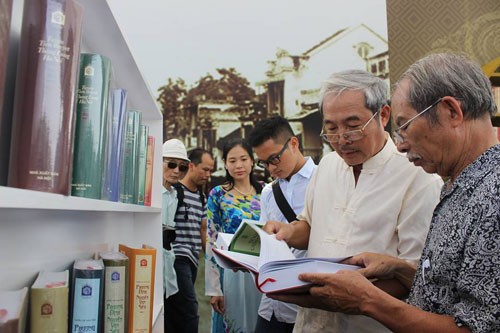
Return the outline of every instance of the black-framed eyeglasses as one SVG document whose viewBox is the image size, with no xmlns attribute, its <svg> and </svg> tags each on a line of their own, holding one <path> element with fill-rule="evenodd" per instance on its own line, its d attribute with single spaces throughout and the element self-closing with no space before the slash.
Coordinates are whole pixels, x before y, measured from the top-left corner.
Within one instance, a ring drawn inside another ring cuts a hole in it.
<svg viewBox="0 0 500 333">
<path fill-rule="evenodd" d="M 175 161 L 164 160 L 163 163 L 170 169 L 174 169 L 178 167 L 180 172 L 186 172 L 189 168 L 190 167 L 186 164 L 180 163 L 173 162 Z"/>
<path fill-rule="evenodd" d="M 348 131 L 345 132 L 340 134 L 333 134 L 323 133 L 324 129 L 323 129 L 321 134 L 320 135 L 322 139 L 326 142 L 331 144 L 339 142 L 341 137 L 348 141 L 357 141 L 362 139 L 365 135 L 364 130 L 375 117 L 379 112 L 380 111 L 376 111 L 372 116 L 363 126 L 361 129 Z"/>
<path fill-rule="evenodd" d="M 403 143 L 405 139 L 403 135 L 406 131 L 411 123 L 413 121 L 420 116 L 437 105 L 442 100 L 442 96 L 434 102 L 416 115 L 408 120 L 396 129 L 394 131 L 394 140 L 395 144 L 399 144 Z"/>
<path fill-rule="evenodd" d="M 288 144 L 291 139 L 291 136 L 284 144 L 281 150 L 275 155 L 271 157 L 264 161 L 263 160 L 259 160 L 257 161 L 257 165 L 264 168 L 268 168 L 270 164 L 272 165 L 276 165 L 280 163 L 280 160 L 283 154 L 287 148 L 288 146 Z"/>
</svg>

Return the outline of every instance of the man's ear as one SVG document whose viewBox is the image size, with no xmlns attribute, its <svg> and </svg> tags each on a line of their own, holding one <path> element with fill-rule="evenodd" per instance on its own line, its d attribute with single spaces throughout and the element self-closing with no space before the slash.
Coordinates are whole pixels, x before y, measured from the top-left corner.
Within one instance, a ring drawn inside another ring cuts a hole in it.
<svg viewBox="0 0 500 333">
<path fill-rule="evenodd" d="M 293 136 L 290 140 L 288 144 L 292 146 L 297 149 L 299 149 L 300 144 L 297 137 Z"/>
<path fill-rule="evenodd" d="M 453 127 L 457 127 L 463 123 L 464 117 L 463 111 L 461 107 L 461 103 L 455 98 L 450 96 L 446 96 L 442 98 L 442 101 L 438 105 L 446 120 L 450 122 Z"/>
<path fill-rule="evenodd" d="M 391 109 L 389 105 L 387 104 L 383 106 L 382 107 L 379 113 L 381 122 L 384 128 L 385 128 L 390 120 L 390 113 Z"/>
</svg>

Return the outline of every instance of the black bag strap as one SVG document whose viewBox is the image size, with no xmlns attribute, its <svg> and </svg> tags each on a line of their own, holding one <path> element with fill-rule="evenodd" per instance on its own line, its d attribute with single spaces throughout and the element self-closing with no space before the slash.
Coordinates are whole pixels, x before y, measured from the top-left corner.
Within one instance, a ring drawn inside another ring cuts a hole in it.
<svg viewBox="0 0 500 333">
<path fill-rule="evenodd" d="M 284 195 L 279 185 L 279 183 L 277 180 L 273 182 L 272 187 L 273 193 L 277 204 L 279 208 L 288 221 L 289 222 L 291 222 L 297 220 L 297 216 L 284 196 Z"/>
</svg>

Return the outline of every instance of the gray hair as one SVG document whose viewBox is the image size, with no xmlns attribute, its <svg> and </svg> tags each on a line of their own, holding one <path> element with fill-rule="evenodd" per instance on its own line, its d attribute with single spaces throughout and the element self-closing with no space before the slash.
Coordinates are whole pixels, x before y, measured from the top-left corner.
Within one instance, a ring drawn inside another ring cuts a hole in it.
<svg viewBox="0 0 500 333">
<path fill-rule="evenodd" d="M 496 112 L 497 108 L 493 98 L 490 81 L 486 76 L 479 65 L 461 54 L 441 53 L 437 53 L 424 57 L 413 64 L 408 69 L 401 77 L 395 85 L 393 89 L 397 89 L 401 81 L 408 79 L 409 83 L 408 99 L 411 106 L 419 112 L 440 98 L 446 96 L 453 96 L 460 100 L 465 119 L 476 119 L 481 117 L 488 113 L 493 116 Z M 425 116 L 433 123 L 437 123 L 437 116 L 435 112 L 426 112 Z"/>
<path fill-rule="evenodd" d="M 363 92 L 365 97 L 365 106 L 374 113 L 378 111 L 384 105 L 388 104 L 388 92 L 387 85 L 383 80 L 368 72 L 361 70 L 346 70 L 332 74 L 322 85 L 319 96 L 319 104 L 320 112 L 322 112 L 324 98 L 328 95 L 333 94 L 338 95 L 347 90 L 352 91 L 358 90 Z"/>
</svg>

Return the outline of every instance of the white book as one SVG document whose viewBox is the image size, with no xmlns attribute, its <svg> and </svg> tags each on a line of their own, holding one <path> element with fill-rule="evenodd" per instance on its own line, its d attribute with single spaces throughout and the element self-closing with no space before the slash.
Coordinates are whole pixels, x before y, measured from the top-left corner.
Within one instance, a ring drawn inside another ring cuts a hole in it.
<svg viewBox="0 0 500 333">
<path fill-rule="evenodd" d="M 338 263 L 347 258 L 296 258 L 288 246 L 284 241 L 276 239 L 275 235 L 268 234 L 258 225 L 244 221 L 230 242 L 227 250 L 218 248 L 213 249 L 214 256 L 219 266 L 228 269 L 235 269 L 248 271 L 254 275 L 257 289 L 263 293 L 303 292 L 312 285 L 298 279 L 300 273 L 334 273 L 340 270 L 355 270 L 361 268 L 357 266 Z"/>
</svg>

